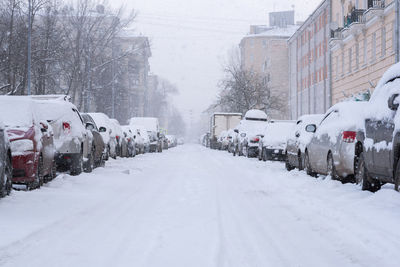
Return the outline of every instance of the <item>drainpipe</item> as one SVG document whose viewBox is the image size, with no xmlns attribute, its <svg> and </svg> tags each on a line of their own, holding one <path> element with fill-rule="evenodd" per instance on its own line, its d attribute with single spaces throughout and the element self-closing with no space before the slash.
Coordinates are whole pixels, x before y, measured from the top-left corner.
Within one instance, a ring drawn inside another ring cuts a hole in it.
<svg viewBox="0 0 400 267">
<path fill-rule="evenodd" d="M 399 0 L 396 0 L 395 3 L 395 39 L 396 37 L 395 46 L 395 61 L 396 63 L 399 62 L 399 47 L 400 49 L 399 42 L 399 22 Z"/>
</svg>

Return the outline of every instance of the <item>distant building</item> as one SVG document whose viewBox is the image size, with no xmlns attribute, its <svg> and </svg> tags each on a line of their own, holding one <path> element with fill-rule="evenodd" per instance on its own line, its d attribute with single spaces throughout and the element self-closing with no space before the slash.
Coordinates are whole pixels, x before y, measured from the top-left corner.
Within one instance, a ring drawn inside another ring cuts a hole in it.
<svg viewBox="0 0 400 267">
<path fill-rule="evenodd" d="M 254 71 L 264 76 L 265 78 L 265 82 L 269 84 L 274 95 L 279 97 L 284 105 L 282 112 L 273 112 L 268 115 L 275 119 L 287 119 L 289 116 L 288 97 L 289 87 L 289 75 L 287 70 L 289 65 L 288 50 L 288 46 L 287 41 L 299 27 L 291 24 L 283 27 L 278 27 L 275 23 L 272 27 L 261 25 L 256 25 L 250 26 L 250 34 L 244 37 L 240 42 L 240 46 L 242 65 L 243 68 Z M 294 12 L 290 11 L 289 13 L 293 16 L 291 20 L 285 20 L 287 21 L 294 22 Z M 278 12 L 274 12 L 272 17 L 278 18 Z"/>
<path fill-rule="evenodd" d="M 129 30 L 125 30 L 120 33 L 116 41 L 116 47 L 118 55 L 127 55 L 123 57 L 124 64 L 120 64 L 125 67 L 121 72 L 121 76 L 118 81 L 119 86 L 122 92 L 125 96 L 121 97 L 122 101 L 127 101 L 126 106 L 123 106 L 125 110 L 120 113 L 127 114 L 120 120 L 125 122 L 125 117 L 129 118 L 136 116 L 145 116 L 148 90 L 148 80 L 150 68 L 149 59 L 152 56 L 148 37 L 142 36 L 138 36 L 136 33 Z"/>
<path fill-rule="evenodd" d="M 323 113 L 331 106 L 330 75 L 330 53 L 328 45 L 331 34 L 330 25 L 330 11 L 331 5 L 330 0 L 324 0 L 294 34 L 288 41 L 289 49 L 289 96 L 290 118 L 295 119 L 301 115 L 306 114 Z"/>
<path fill-rule="evenodd" d="M 288 25 L 294 25 L 294 10 L 292 10 L 290 11 L 270 12 L 269 15 L 269 26 L 272 27 L 285 27 Z"/>
</svg>

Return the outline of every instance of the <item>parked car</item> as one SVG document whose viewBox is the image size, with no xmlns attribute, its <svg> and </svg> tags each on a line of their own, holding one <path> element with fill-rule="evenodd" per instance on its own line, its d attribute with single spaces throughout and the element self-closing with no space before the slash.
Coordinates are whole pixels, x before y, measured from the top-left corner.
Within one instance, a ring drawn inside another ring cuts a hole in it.
<svg viewBox="0 0 400 267">
<path fill-rule="evenodd" d="M 235 141 L 235 149 L 233 155 L 243 155 L 249 157 L 256 157 L 258 154 L 258 148 L 260 139 L 264 130 L 267 125 L 268 118 L 265 112 L 258 110 L 253 109 L 246 112 L 244 119 L 240 121 L 239 125 L 237 127 L 238 133 L 238 137 Z"/>
<path fill-rule="evenodd" d="M 259 160 L 271 160 L 284 161 L 286 158 L 286 145 L 287 139 L 292 129 L 295 124 L 295 121 L 285 120 L 271 120 L 267 125 L 260 139 L 259 143 L 258 156 Z"/>
<path fill-rule="evenodd" d="M 237 137 L 237 132 L 235 132 L 235 129 L 232 129 L 228 130 L 228 135 L 227 137 L 228 145 L 227 149 L 229 153 L 233 153 L 234 149 L 234 143 L 236 142 L 234 142 Z"/>
<path fill-rule="evenodd" d="M 144 154 L 145 152 L 145 141 L 144 137 L 141 136 L 141 132 L 140 130 L 142 127 L 143 126 L 129 125 L 129 127 L 131 130 L 134 136 L 135 143 L 136 149 L 136 154 Z"/>
<path fill-rule="evenodd" d="M 122 146 L 121 156 L 124 157 L 132 157 L 136 156 L 136 148 L 134 134 L 128 125 L 124 125 L 126 126 L 121 126 L 123 133 L 123 137 L 125 141 L 123 141 L 127 144 L 126 146 Z"/>
<path fill-rule="evenodd" d="M 84 122 L 76 106 L 67 100 L 61 98 L 56 100 L 52 98 L 46 101 L 45 96 L 32 96 L 40 111 L 40 120 L 49 122 L 53 130 L 56 153 L 55 159 L 56 157 L 57 168 L 62 171 L 66 171 L 69 170 L 71 175 L 79 175 L 82 171 L 91 172 L 93 168 L 94 159 L 93 138 L 91 131 L 87 130 L 84 124 Z"/>
<path fill-rule="evenodd" d="M 127 143 L 125 138 L 123 138 L 123 131 L 119 122 L 115 119 L 110 119 L 110 121 L 112 124 L 112 132 L 115 133 L 115 137 L 117 142 L 116 151 L 116 153 L 118 156 L 122 156 L 122 150 L 127 151 L 127 149 L 128 143 Z"/>
<path fill-rule="evenodd" d="M 168 150 L 168 142 L 167 138 L 166 138 L 164 133 L 162 133 L 161 132 L 160 137 L 162 141 L 163 146 L 163 150 Z"/>
<path fill-rule="evenodd" d="M 332 179 L 344 181 L 353 181 L 356 167 L 358 163 L 359 156 L 361 152 L 358 147 L 358 140 L 361 138 L 360 133 L 362 133 L 364 128 L 364 118 L 369 106 L 369 102 L 356 102 L 352 101 L 339 103 L 330 108 L 325 114 L 317 129 L 314 125 L 309 125 L 306 130 L 310 132 L 315 132 L 306 147 L 305 156 L 305 168 L 308 174 L 313 175 L 320 174 L 327 175 L 331 175 Z"/>
<path fill-rule="evenodd" d="M 221 131 L 217 139 L 216 149 L 225 150 L 227 149 L 228 145 L 228 131 Z"/>
<path fill-rule="evenodd" d="M 6 131 L 4 125 L 0 120 L 0 198 L 4 197 L 7 195 L 9 195 L 12 189 L 12 157 L 10 145 Z"/>
<path fill-rule="evenodd" d="M 173 148 L 173 147 L 177 146 L 177 139 L 175 135 L 166 135 L 167 141 L 168 139 L 169 148 Z"/>
<path fill-rule="evenodd" d="M 360 141 L 363 145 L 358 148 L 361 150 L 358 168 L 356 178 L 356 182 L 362 185 L 362 190 L 378 191 L 383 183 L 391 183 L 395 184 L 395 189 L 399 191 L 400 181 L 400 127 L 399 116 L 400 114 L 398 110 L 400 101 L 400 64 L 398 63 L 387 70 L 382 77 L 374 91 L 371 97 L 367 115 L 364 121 L 365 132 Z"/>
<path fill-rule="evenodd" d="M 0 120 L 4 123 L 7 135 L 10 142 L 10 147 L 12 158 L 12 182 L 16 184 L 24 184 L 29 189 L 40 187 L 46 180 L 50 180 L 56 176 L 54 160 L 54 142 L 52 129 L 47 122 L 39 119 L 40 112 L 35 102 L 29 98 L 25 97 L 11 96 L 0 96 Z"/>
<path fill-rule="evenodd" d="M 323 118 L 325 114 L 314 114 L 310 115 L 303 115 L 296 121 L 296 125 L 292 129 L 288 137 L 286 147 L 286 166 L 287 170 L 291 170 L 297 168 L 302 171 L 304 167 L 304 163 L 305 147 L 310 141 L 314 133 L 308 131 L 311 130 L 316 129 L 319 124 Z"/>
<path fill-rule="evenodd" d="M 144 127 L 148 133 L 149 145 L 149 151 L 147 152 L 162 152 L 162 143 L 160 139 L 159 140 L 159 135 L 160 131 L 159 122 L 157 118 L 149 117 L 134 117 L 130 119 L 129 124 L 132 125 L 140 125 Z M 143 132 L 142 135 L 143 137 Z"/>
<path fill-rule="evenodd" d="M 81 115 L 84 122 L 87 130 L 91 131 L 91 132 L 93 136 L 93 140 L 94 158 L 93 157 L 94 163 L 94 167 L 99 167 L 104 166 L 106 157 L 106 146 L 104 142 L 103 138 L 95 122 L 92 117 L 88 114 L 86 113 L 81 114 Z"/>
<path fill-rule="evenodd" d="M 117 156 L 117 144 L 116 135 L 114 131 L 113 132 L 113 127 L 114 127 L 110 120 L 110 119 L 106 114 L 102 113 L 88 113 L 93 119 L 99 129 L 99 131 L 103 138 L 103 140 L 106 146 L 106 153 L 105 160 L 108 160 L 110 156 L 111 157 L 115 159 Z"/>
</svg>

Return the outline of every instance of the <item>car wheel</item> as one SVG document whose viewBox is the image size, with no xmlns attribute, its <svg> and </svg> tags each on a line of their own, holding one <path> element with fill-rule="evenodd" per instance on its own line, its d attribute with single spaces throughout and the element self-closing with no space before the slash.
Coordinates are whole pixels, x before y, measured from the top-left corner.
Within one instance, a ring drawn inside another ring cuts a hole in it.
<svg viewBox="0 0 400 267">
<path fill-rule="evenodd" d="M 88 154 L 88 159 L 86 163 L 85 164 L 84 172 L 89 173 L 91 173 L 93 171 L 94 167 L 94 156 L 95 158 L 94 154 L 95 148 L 93 147 L 89 155 Z"/>
<path fill-rule="evenodd" d="M 301 151 L 298 155 L 298 168 L 299 170 L 303 170 L 304 168 L 304 159 L 301 153 Z"/>
<path fill-rule="evenodd" d="M 306 151 L 305 158 L 305 169 L 307 174 L 313 177 L 316 177 L 316 174 L 312 169 L 309 158 L 308 151 Z"/>
<path fill-rule="evenodd" d="M 83 154 L 82 151 L 78 157 L 75 157 L 74 161 L 71 165 L 70 174 L 74 176 L 81 174 L 83 170 Z"/>
<path fill-rule="evenodd" d="M 265 163 L 267 160 L 267 155 L 266 150 L 264 147 L 262 150 L 262 158 Z"/>
<path fill-rule="evenodd" d="M 287 153 L 285 155 L 285 166 L 287 171 L 290 171 L 294 169 L 294 167 L 290 164 L 289 159 Z"/>
<path fill-rule="evenodd" d="M 11 160 L 8 156 L 7 159 L 6 165 L 4 169 L 3 177 L 2 183 L 1 187 L 0 188 L 0 198 L 5 196 L 10 195 L 12 188 L 12 165 Z"/>
<path fill-rule="evenodd" d="M 358 162 L 356 170 L 355 181 L 356 179 L 356 184 L 361 185 L 361 189 L 363 190 L 367 190 L 373 192 L 375 192 L 379 190 L 381 186 L 381 183 L 377 180 L 371 178 L 368 171 L 366 167 L 364 155 L 363 151 L 359 156 Z M 396 170 L 396 178 L 398 175 L 398 171 L 400 171 L 398 163 Z"/>
<path fill-rule="evenodd" d="M 334 180 L 340 180 L 340 177 L 338 175 L 335 167 L 333 158 L 332 153 L 329 153 L 327 159 L 327 173 L 328 177 L 330 175 L 333 181 Z"/>
</svg>

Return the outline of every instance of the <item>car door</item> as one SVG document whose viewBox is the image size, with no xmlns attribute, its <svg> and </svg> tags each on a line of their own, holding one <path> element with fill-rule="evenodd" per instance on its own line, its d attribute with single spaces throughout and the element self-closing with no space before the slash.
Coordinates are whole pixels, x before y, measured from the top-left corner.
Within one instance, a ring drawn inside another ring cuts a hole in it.
<svg viewBox="0 0 400 267">
<path fill-rule="evenodd" d="M 338 110 L 333 110 L 327 114 L 321 122 L 313 138 L 314 148 L 313 147 L 314 157 L 314 162 L 313 166 L 315 166 L 315 170 L 319 172 L 324 174 L 327 169 L 327 156 L 329 151 L 332 147 L 332 145 L 336 140 L 337 138 L 331 139 L 334 134 L 336 134 L 331 131 L 334 129 L 333 124 L 337 123 L 338 115 Z"/>
<path fill-rule="evenodd" d="M 392 155 L 392 147 L 391 143 L 393 139 L 394 125 L 393 118 L 389 117 L 382 120 L 376 120 L 370 119 L 366 120 L 366 138 L 372 139 L 372 147 L 367 154 L 367 159 L 370 167 L 369 172 L 377 174 L 388 178 L 392 176 L 392 164 L 393 160 Z"/>
</svg>

